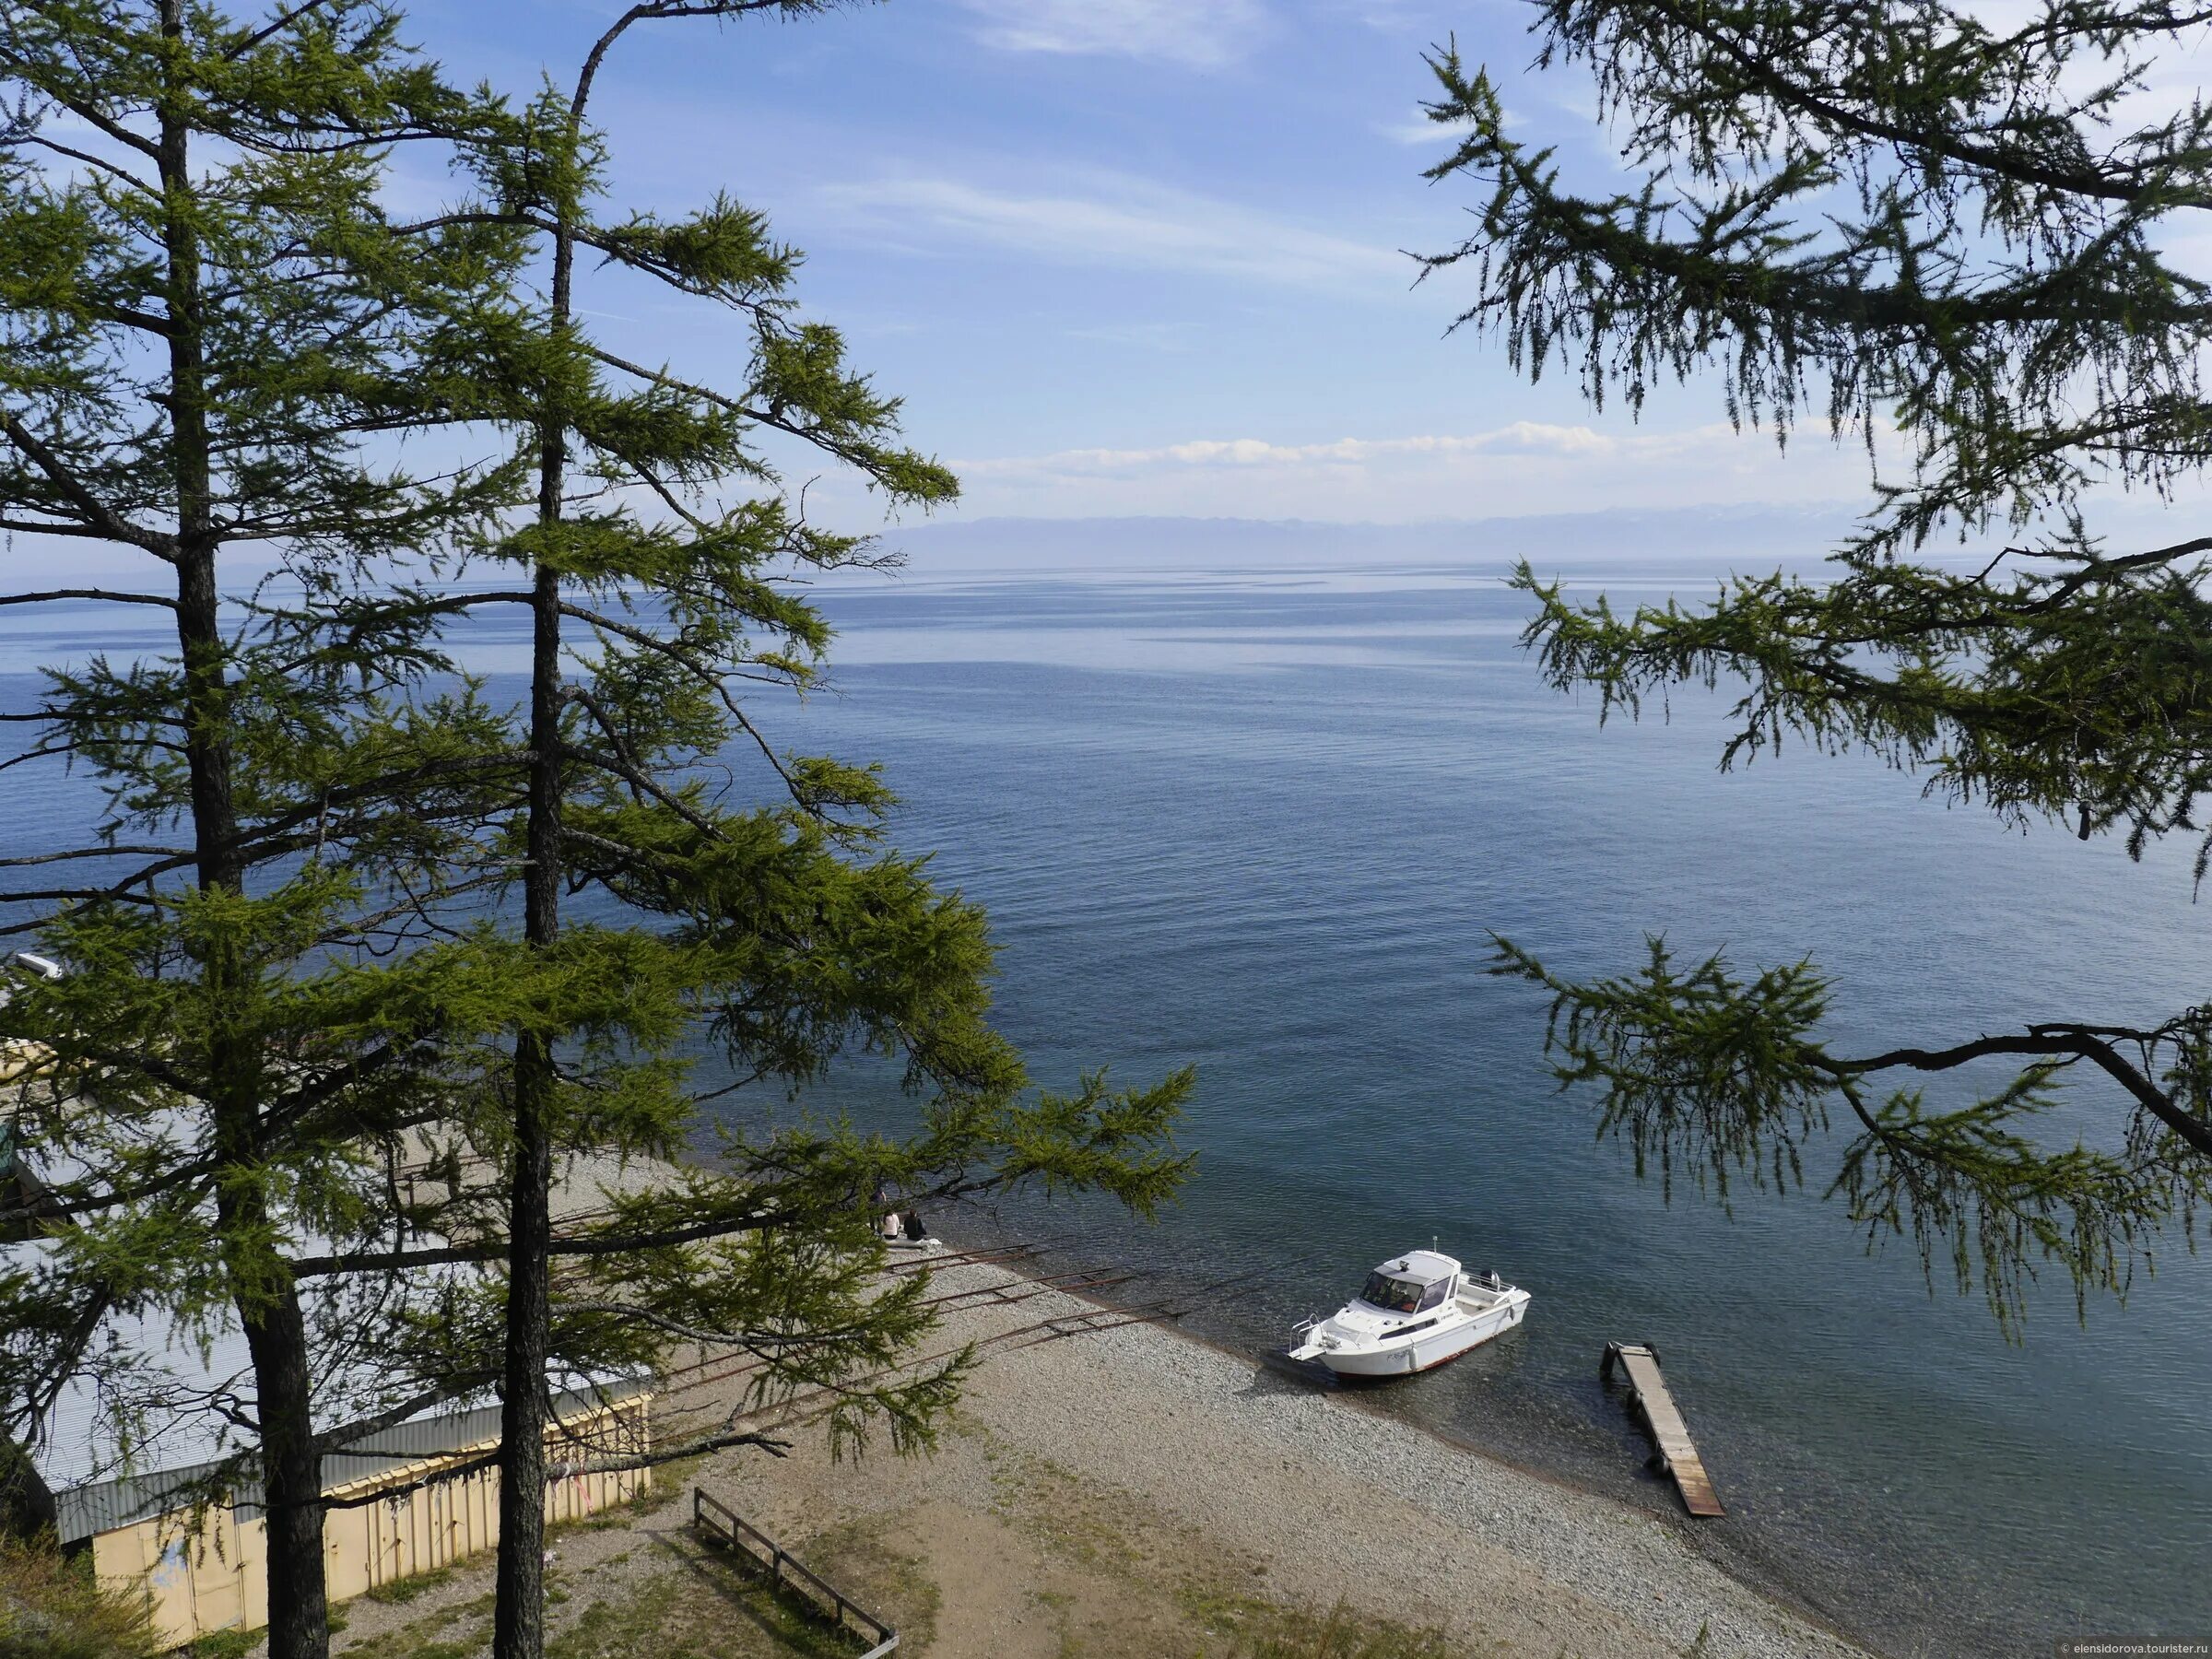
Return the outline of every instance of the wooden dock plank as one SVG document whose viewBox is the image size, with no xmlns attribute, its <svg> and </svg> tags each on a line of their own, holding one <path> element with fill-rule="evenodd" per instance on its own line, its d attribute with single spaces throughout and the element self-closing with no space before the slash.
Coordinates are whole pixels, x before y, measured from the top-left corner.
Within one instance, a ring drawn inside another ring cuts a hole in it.
<svg viewBox="0 0 2212 1659">
<path fill-rule="evenodd" d="M 1642 1413 L 1656 1445 L 1662 1465 L 1675 1482 L 1688 1512 L 1694 1516 L 1718 1519 L 1725 1514 L 1679 1411 L 1666 1388 L 1656 1354 L 1645 1345 L 1614 1344 L 1607 1350 L 1607 1370 L 1616 1360 L 1623 1370 L 1639 1409 Z"/>
</svg>

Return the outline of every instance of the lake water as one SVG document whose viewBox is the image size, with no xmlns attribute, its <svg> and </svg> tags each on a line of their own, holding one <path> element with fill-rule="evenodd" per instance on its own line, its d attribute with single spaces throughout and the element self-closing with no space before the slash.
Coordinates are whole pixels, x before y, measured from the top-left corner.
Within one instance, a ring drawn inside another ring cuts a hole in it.
<svg viewBox="0 0 2212 1659">
<path fill-rule="evenodd" d="M 2120 847 L 1947 810 L 1876 763 L 1795 753 L 1719 776 L 1723 699 L 1685 691 L 1671 714 L 1598 729 L 1594 704 L 1550 692 L 1514 643 L 1526 604 L 1478 567 L 915 579 L 832 590 L 838 689 L 769 720 L 779 743 L 881 760 L 904 798 L 894 838 L 991 911 L 1002 947 L 1001 1022 L 1053 1086 L 1102 1064 L 1131 1083 L 1189 1061 L 1201 1074 L 1184 1139 L 1201 1160 L 1184 1201 L 1149 1229 L 1087 1206 L 1006 1205 L 1002 1218 L 1077 1260 L 1138 1263 L 1162 1286 L 1250 1275 L 1193 1321 L 1207 1335 L 1256 1355 L 1346 1296 L 1375 1261 L 1430 1240 L 1533 1290 L 1527 1324 L 1445 1371 L 1366 1396 L 1447 1434 L 1671 1517 L 1672 1492 L 1640 1469 L 1644 1447 L 1596 1376 L 1606 1340 L 1656 1344 L 1731 1516 L 1691 1532 L 1699 1546 L 1895 1654 L 2041 1653 L 2057 1637 L 2124 1633 L 2212 1641 L 2211 1270 L 2171 1240 L 2162 1272 L 2077 1323 L 2067 1286 L 2040 1288 L 2019 1347 L 2005 1343 L 1979 1299 L 1928 1291 L 1909 1244 L 1873 1256 L 1820 1192 L 1830 1146 L 1797 1194 L 1738 1193 L 1735 1213 L 1636 1179 L 1625 1149 L 1594 1143 L 1591 1102 L 1556 1092 L 1541 1064 L 1541 997 L 1485 973 L 1493 929 L 1571 973 L 1632 968 L 1646 931 L 1750 965 L 1812 956 L 1835 977 L 1840 1044 L 1947 1040 L 2040 1017 L 2150 1018 L 2202 998 L 2205 954 L 2183 848 L 2132 865 Z M 0 618 L 0 700 L 19 706 L 29 665 L 98 643 L 112 617 Z M 83 797 L 0 772 L 0 843 L 39 845 Z M 2109 1137 L 2115 1100 L 2086 1082 L 2046 1126 L 2052 1135 Z M 891 1122 L 881 1076 L 858 1071 L 806 1105 Z M 1618 597 L 1709 590 L 1710 574 L 1652 570 L 1589 573 Z M 1983 1077 L 1932 1080 L 1932 1102 L 1958 1101 Z M 512 643 L 472 659 L 494 672 L 520 666 Z"/>
<path fill-rule="evenodd" d="M 1017 1226 L 1065 1239 L 1065 1259 L 1139 1260 L 1184 1283 L 1256 1272 L 1194 1323 L 1254 1354 L 1347 1295 L 1370 1265 L 1431 1239 L 1535 1292 L 1524 1329 L 1444 1371 L 1367 1397 L 1527 1465 L 1674 1514 L 1597 1363 L 1608 1339 L 1656 1343 L 1731 1515 L 1693 1531 L 1702 1546 L 1893 1653 L 2041 1652 L 2059 1635 L 2212 1632 L 2212 1267 L 2174 1245 L 2169 1268 L 2079 1324 L 2065 1284 L 2037 1293 L 2021 1347 L 2004 1342 L 1980 1299 L 1928 1290 L 1909 1243 L 1870 1258 L 1811 1171 L 1803 1194 L 1739 1193 L 1734 1213 L 1637 1180 L 1625 1149 L 1594 1143 L 1591 1103 L 1557 1093 L 1541 1063 L 1542 997 L 1485 973 L 1494 930 L 1573 973 L 1633 968 L 1646 931 L 1750 965 L 1812 956 L 1834 976 L 1840 1043 L 1947 1040 L 2049 1015 L 2152 1018 L 2204 995 L 2204 936 L 2182 848 L 2133 865 L 2121 848 L 1947 810 L 1877 763 L 1795 753 L 1718 775 L 1724 700 L 1693 689 L 1640 723 L 1598 727 L 1593 704 L 1550 691 L 1515 643 L 1527 602 L 1468 568 L 908 583 L 834 597 L 841 696 L 811 703 L 794 740 L 882 759 L 905 799 L 898 838 L 990 909 L 1003 947 L 1002 1020 L 1054 1085 L 1101 1063 L 1133 1082 L 1189 1060 L 1201 1071 L 1187 1133 L 1200 1172 L 1181 1206 L 1149 1230 L 1088 1210 L 1009 1208 Z M 1618 597 L 1709 590 L 1710 576 L 1653 571 L 1590 574 Z M 2105 1136 L 2118 1103 L 2085 1084 L 2049 1132 Z M 1931 1101 L 1957 1100 L 1994 1073 L 1930 1082 Z M 857 1084 L 828 1098 L 871 1115 Z"/>
</svg>

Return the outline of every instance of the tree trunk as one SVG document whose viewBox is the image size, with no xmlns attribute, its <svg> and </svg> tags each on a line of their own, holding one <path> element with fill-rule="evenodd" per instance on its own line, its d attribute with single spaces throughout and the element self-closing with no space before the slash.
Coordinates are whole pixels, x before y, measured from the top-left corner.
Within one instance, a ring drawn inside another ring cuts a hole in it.
<svg viewBox="0 0 2212 1659">
<path fill-rule="evenodd" d="M 510 1253 L 501 1430 L 500 1523 L 494 1624 L 494 1659 L 537 1659 L 543 1648 L 543 1550 L 549 1326 L 551 1123 L 557 1078 L 549 1042 L 542 1035 L 519 1034 L 513 1067 L 514 1144 L 510 1202 Z M 557 571 L 541 564 L 535 578 L 530 773 L 524 886 L 526 942 L 535 948 L 548 948 L 558 937 L 560 872 L 560 582 Z M 560 518 L 566 439 L 556 416 L 548 417 L 541 440 L 540 521 L 550 525 Z M 556 251 L 554 297 L 557 319 L 567 312 L 570 250 L 564 241 Z"/>
<path fill-rule="evenodd" d="M 511 1194 L 511 1238 L 501 1433 L 500 1527 L 496 1583 L 494 1659 L 536 1659 L 543 1643 L 544 1491 L 546 1476 L 547 1365 L 549 1332 L 549 1210 L 550 1146 L 545 1120 L 553 1083 L 550 1052 L 542 1037 L 525 1036 L 518 1043 L 513 1075 L 516 1118 L 514 1159 Z"/>
<path fill-rule="evenodd" d="M 264 1055 L 251 1025 L 236 1018 L 255 970 L 220 935 L 200 944 L 198 960 L 209 1018 L 207 1076 L 220 1080 L 207 1100 L 218 1159 L 218 1239 L 253 1363 L 266 1523 L 269 1659 L 327 1659 L 328 1631 L 320 1454 L 315 1448 L 309 1351 L 299 1296 L 287 1262 L 266 1244 L 268 1213 L 258 1173 Z M 180 584 L 180 636 L 185 664 L 187 737 L 200 888 L 206 892 L 239 892 L 243 887 L 234 848 L 235 835 L 212 550 L 204 547 L 182 556 Z"/>
<path fill-rule="evenodd" d="M 303 1316 L 288 1263 L 266 1244 L 268 1210 L 259 1182 L 262 1052 L 250 1025 L 236 1018 L 255 971 L 220 936 L 201 942 L 198 961 L 209 1018 L 207 1076 L 220 1080 L 207 1100 L 218 1159 L 218 1238 L 253 1367 L 266 1521 L 269 1659 L 327 1659 L 328 1631 L 320 1454 L 314 1446 L 311 1371 Z M 213 551 L 206 547 L 183 555 L 180 573 L 180 638 L 185 664 L 187 737 L 199 886 L 204 892 L 241 892 L 226 719 Z"/>
<path fill-rule="evenodd" d="M 54 1497 L 24 1448 L 15 1440 L 0 1434 L 0 1537 L 31 1543 L 58 1525 Z"/>
<path fill-rule="evenodd" d="M 218 1239 L 253 1365 L 266 1514 L 269 1659 L 328 1659 L 328 1631 L 320 1459 L 314 1446 L 308 1347 L 297 1290 L 286 1263 L 265 1244 L 267 1210 L 258 1182 L 264 1053 L 241 1006 L 250 995 L 253 965 L 218 934 L 194 947 L 208 1018 L 208 1076 L 221 1080 L 206 1102 L 218 1160 Z M 171 83 L 160 102 L 159 144 L 170 323 L 170 384 L 177 520 L 178 624 L 197 884 L 204 894 L 243 891 L 235 809 L 212 513 L 212 473 L 198 241 L 194 229 L 183 88 Z M 183 0 L 161 0 L 162 32 L 179 46 L 164 71 L 173 77 L 182 58 Z"/>
<path fill-rule="evenodd" d="M 269 1622 L 267 1635 L 269 1659 L 322 1659 L 329 1646 L 321 1454 L 314 1445 L 308 1349 L 298 1297 L 288 1288 L 245 1324 L 254 1368 L 261 1426 Z"/>
</svg>

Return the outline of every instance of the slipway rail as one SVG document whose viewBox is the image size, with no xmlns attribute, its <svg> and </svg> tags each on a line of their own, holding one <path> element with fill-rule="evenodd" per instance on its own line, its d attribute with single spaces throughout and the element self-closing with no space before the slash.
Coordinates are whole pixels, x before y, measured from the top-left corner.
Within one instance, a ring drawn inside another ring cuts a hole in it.
<svg viewBox="0 0 2212 1659">
<path fill-rule="evenodd" d="M 1012 1305 L 1055 1293 L 1088 1296 L 1128 1283 L 1138 1276 L 1100 1268 L 1080 1269 L 1036 1279 L 1011 1279 L 1005 1284 L 973 1288 L 923 1299 L 918 1305 L 947 1312 L 972 1307 Z M 688 1365 L 671 1369 L 665 1373 L 666 1385 L 676 1393 L 726 1381 L 760 1370 L 768 1361 L 747 1350 L 724 1348 Z"/>
<path fill-rule="evenodd" d="M 813 1601 L 823 1617 L 842 1631 L 857 1626 L 862 1639 L 875 1641 L 858 1659 L 879 1659 L 900 1647 L 897 1630 L 860 1606 L 795 1559 L 766 1535 L 707 1493 L 703 1488 L 694 1487 L 694 1526 L 708 1542 L 737 1556 L 765 1574 L 776 1587 L 796 1587 Z"/>
<path fill-rule="evenodd" d="M 1226 1277 L 1186 1291 L 1135 1303 L 1103 1302 L 1015 1325 L 962 1344 L 911 1359 L 874 1372 L 731 1410 L 722 1424 L 726 1430 L 749 1421 L 766 1430 L 803 1427 L 826 1418 L 843 1397 L 943 1362 L 964 1351 L 979 1356 L 1010 1352 L 1045 1343 L 1075 1339 L 1131 1326 L 1175 1322 L 1186 1316 L 1206 1295 L 1257 1277 L 1255 1270 Z M 695 1371 L 669 1383 L 663 1398 L 676 1399 L 759 1369 L 758 1361 L 747 1361 L 712 1373 Z M 1016 1301 L 1054 1293 L 1058 1287 L 1009 1285 L 1019 1293 L 1006 1300 Z"/>
<path fill-rule="evenodd" d="M 1649 1344 L 1609 1343 L 1601 1364 L 1601 1382 L 1609 1381 L 1617 1365 L 1625 1374 L 1634 1405 L 1641 1415 L 1657 1448 L 1653 1460 L 1672 1478 L 1689 1515 L 1703 1518 L 1721 1518 L 1726 1516 L 1684 1421 L 1664 1381 L 1657 1352 Z"/>
<path fill-rule="evenodd" d="M 1059 1234 L 1034 1241 L 1000 1242 L 959 1251 L 939 1252 L 889 1260 L 883 1270 L 888 1275 L 899 1276 L 949 1267 L 996 1265 L 1010 1265 L 1037 1259 L 1068 1241 L 1074 1234 Z"/>
</svg>

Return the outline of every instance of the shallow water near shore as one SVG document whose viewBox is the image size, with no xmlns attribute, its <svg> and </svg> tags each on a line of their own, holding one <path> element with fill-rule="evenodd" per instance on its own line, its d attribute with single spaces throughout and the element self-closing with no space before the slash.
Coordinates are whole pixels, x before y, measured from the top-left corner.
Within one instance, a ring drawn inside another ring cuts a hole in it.
<svg viewBox="0 0 2212 1659">
<path fill-rule="evenodd" d="M 1699 1546 L 1888 1653 L 2013 1654 L 2093 1634 L 2212 1641 L 2212 1600 L 2191 1564 L 2212 1559 L 2212 1266 L 2172 1240 L 2124 1309 L 2093 1299 L 2085 1327 L 2063 1282 L 2035 1290 L 2021 1346 L 2006 1345 L 1979 1298 L 1956 1296 L 1942 1261 L 1933 1296 L 1909 1239 L 1872 1256 L 1822 1191 L 1842 1141 L 1817 1149 L 1802 1192 L 1735 1191 L 1732 1216 L 1693 1190 L 1638 1180 L 1625 1149 L 1594 1142 L 1591 1102 L 1557 1092 L 1542 1064 L 1542 998 L 1487 972 L 1495 931 L 1571 974 L 1630 971 L 1653 931 L 1688 955 L 1724 947 L 1740 968 L 1814 958 L 1833 976 L 1839 1047 L 1947 1040 L 2037 1018 L 2153 1018 L 2203 998 L 2202 925 L 2183 847 L 2131 864 L 2120 846 L 1948 810 L 1876 762 L 1797 751 L 1717 775 L 1726 697 L 1696 690 L 1600 730 L 1594 702 L 1551 692 L 1514 643 L 1526 604 L 1477 563 L 1424 568 L 917 577 L 829 589 L 837 688 L 799 708 L 761 704 L 778 746 L 881 761 L 902 798 L 891 839 L 989 909 L 1001 947 L 1000 1021 L 1053 1088 L 1103 1065 L 1126 1084 L 1194 1062 L 1201 1076 L 1183 1141 L 1201 1159 L 1184 1200 L 1147 1228 L 1095 1205 L 1009 1200 L 991 1223 L 1053 1242 L 1055 1263 L 1122 1262 L 1196 1300 L 1194 1329 L 1254 1358 L 1347 1297 L 1376 1261 L 1430 1241 L 1534 1292 L 1525 1326 L 1435 1374 L 1365 1394 L 1364 1404 L 1663 1514 L 1673 1494 L 1640 1468 L 1646 1449 L 1596 1372 L 1606 1341 L 1653 1341 L 1731 1515 L 1693 1532 Z M 0 703 L 24 706 L 31 665 L 125 643 L 104 615 L 0 620 Z M 0 773 L 0 842 L 39 851 L 87 806 L 85 783 Z M 810 1091 L 798 1107 L 891 1126 L 901 1111 L 883 1070 L 861 1065 Z M 1611 569 L 1581 574 L 1627 602 L 1710 591 L 1711 571 Z M 2081 1080 L 2044 1129 L 2109 1141 L 2119 1102 Z M 468 660 L 507 692 L 523 636 L 501 621 Z M 1957 1104 L 2000 1075 L 1931 1079 L 1930 1104 Z"/>
</svg>

